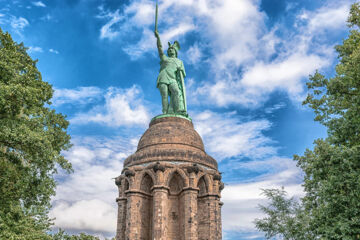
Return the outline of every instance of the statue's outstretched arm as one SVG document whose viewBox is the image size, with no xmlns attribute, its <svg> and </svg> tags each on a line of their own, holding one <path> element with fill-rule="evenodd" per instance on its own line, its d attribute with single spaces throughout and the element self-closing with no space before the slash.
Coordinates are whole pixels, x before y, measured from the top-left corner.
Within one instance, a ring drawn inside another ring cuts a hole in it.
<svg viewBox="0 0 360 240">
<path fill-rule="evenodd" d="M 159 57 L 162 58 L 164 54 L 163 51 L 161 42 L 159 34 L 156 30 L 154 33 L 156 38 L 157 38 L 157 46 L 159 54 Z"/>
</svg>

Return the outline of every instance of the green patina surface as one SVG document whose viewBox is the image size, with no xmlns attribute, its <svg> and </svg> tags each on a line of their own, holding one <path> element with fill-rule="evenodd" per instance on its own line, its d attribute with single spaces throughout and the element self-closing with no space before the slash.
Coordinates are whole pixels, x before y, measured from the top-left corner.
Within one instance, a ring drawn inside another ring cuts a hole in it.
<svg viewBox="0 0 360 240">
<path fill-rule="evenodd" d="M 168 43 L 169 46 L 167 52 L 168 57 L 164 53 L 161 42 L 159 34 L 157 28 L 157 23 L 158 15 L 157 6 L 156 4 L 155 25 L 155 29 L 154 33 L 157 40 L 157 46 L 160 59 L 160 71 L 158 76 L 156 85 L 160 92 L 162 100 L 162 109 L 163 115 L 170 114 L 173 116 L 178 116 L 187 118 L 187 114 L 186 93 L 185 88 L 184 79 L 186 75 L 184 66 L 182 61 L 177 58 L 180 45 L 178 41 L 175 41 L 174 44 Z"/>
<path fill-rule="evenodd" d="M 190 117 L 179 114 L 162 114 L 157 116 L 156 116 L 151 119 L 151 123 L 154 120 L 161 118 L 168 117 L 176 117 L 186 119 L 192 122 L 192 119 Z"/>
</svg>

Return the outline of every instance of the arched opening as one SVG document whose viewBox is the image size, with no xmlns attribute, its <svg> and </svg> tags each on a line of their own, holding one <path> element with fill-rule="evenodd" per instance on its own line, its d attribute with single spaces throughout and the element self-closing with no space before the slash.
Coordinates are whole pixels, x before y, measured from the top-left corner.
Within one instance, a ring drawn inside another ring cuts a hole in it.
<svg viewBox="0 0 360 240">
<path fill-rule="evenodd" d="M 205 181 L 204 176 L 200 178 L 198 184 L 199 192 L 199 196 L 201 196 L 207 193 L 208 191 L 207 186 Z"/>
<path fill-rule="evenodd" d="M 140 195 L 142 196 L 139 200 L 139 209 L 141 225 L 140 240 L 148 240 L 152 239 L 152 228 L 153 216 L 152 218 L 153 212 L 153 198 L 151 194 L 151 191 L 154 184 L 152 178 L 148 175 L 150 174 L 145 173 L 141 181 L 140 188 L 141 191 L 145 193 L 145 194 Z"/>
<path fill-rule="evenodd" d="M 210 203 L 207 198 L 206 195 L 208 192 L 208 188 L 204 176 L 203 176 L 199 179 L 197 187 L 199 188 L 199 190 L 197 202 L 197 207 L 198 211 L 197 213 L 198 231 L 199 235 L 198 236 L 199 240 L 204 240 L 208 239 L 208 234 L 210 230 L 210 211 L 209 207 Z"/>
<path fill-rule="evenodd" d="M 179 194 L 182 189 L 183 189 L 184 185 L 182 178 L 178 173 L 179 172 L 175 172 L 172 177 L 169 183 L 170 194 L 175 195 Z"/>
<path fill-rule="evenodd" d="M 174 172 L 169 182 L 169 199 L 168 226 L 168 239 L 176 240 L 180 240 L 181 238 L 182 233 L 181 229 L 181 224 L 180 219 L 184 219 L 183 212 L 181 209 L 184 209 L 183 202 L 180 198 L 181 193 L 184 186 L 184 182 L 182 178 L 178 172 Z"/>
<path fill-rule="evenodd" d="M 147 174 L 145 174 L 141 182 L 140 186 L 140 190 L 142 191 L 150 194 L 151 193 L 151 189 L 153 186 L 153 181 L 151 177 Z"/>
<path fill-rule="evenodd" d="M 129 182 L 126 178 L 125 181 L 124 191 L 130 190 L 129 189 Z"/>
</svg>

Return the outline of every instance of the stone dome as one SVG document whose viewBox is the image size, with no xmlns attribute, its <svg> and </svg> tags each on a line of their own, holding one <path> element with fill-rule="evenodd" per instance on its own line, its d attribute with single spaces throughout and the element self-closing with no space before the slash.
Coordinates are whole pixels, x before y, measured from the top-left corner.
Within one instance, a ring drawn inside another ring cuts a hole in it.
<svg viewBox="0 0 360 240">
<path fill-rule="evenodd" d="M 128 167 L 141 164 L 145 164 L 151 162 L 171 161 L 174 162 L 185 162 L 198 163 L 217 170 L 217 161 L 205 153 L 203 142 L 199 134 L 195 130 L 191 121 L 187 119 L 179 117 L 163 117 L 161 118 L 153 119 L 150 123 L 148 128 L 141 138 L 138 144 L 137 151 L 126 159 L 124 163 L 124 167 Z"/>
</svg>

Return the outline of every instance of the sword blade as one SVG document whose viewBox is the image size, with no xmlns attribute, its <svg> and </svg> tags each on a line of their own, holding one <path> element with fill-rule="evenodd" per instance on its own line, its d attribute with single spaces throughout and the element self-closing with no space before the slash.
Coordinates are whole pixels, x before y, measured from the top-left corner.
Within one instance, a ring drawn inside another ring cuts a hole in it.
<svg viewBox="0 0 360 240">
<path fill-rule="evenodd" d="M 155 31 L 159 30 L 158 29 L 158 4 L 156 1 L 156 5 L 155 18 Z"/>
</svg>

